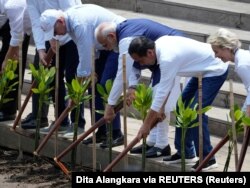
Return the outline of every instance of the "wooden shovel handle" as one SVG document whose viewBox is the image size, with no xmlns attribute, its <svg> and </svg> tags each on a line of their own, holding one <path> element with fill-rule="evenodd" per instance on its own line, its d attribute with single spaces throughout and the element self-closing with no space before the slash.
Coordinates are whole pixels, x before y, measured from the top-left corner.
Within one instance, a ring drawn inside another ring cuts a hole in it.
<svg viewBox="0 0 250 188">
<path fill-rule="evenodd" d="M 78 145 L 81 141 L 98 128 L 106 123 L 104 117 L 103 117 L 97 121 L 94 125 L 90 127 L 87 131 L 80 135 L 80 137 L 75 141 L 71 144 L 63 151 L 54 159 L 59 160 L 64 156 L 71 150 Z M 116 114 L 118 112 L 121 110 L 123 106 L 123 101 L 121 101 L 115 108 L 114 110 Z"/>
</svg>

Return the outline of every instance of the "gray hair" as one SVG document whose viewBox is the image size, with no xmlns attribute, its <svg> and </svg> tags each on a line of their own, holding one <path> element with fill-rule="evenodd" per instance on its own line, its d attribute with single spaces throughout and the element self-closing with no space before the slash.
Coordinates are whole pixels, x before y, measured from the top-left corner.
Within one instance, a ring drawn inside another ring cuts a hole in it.
<svg viewBox="0 0 250 188">
<path fill-rule="evenodd" d="M 94 34 L 95 34 L 95 38 L 101 37 L 100 36 L 105 38 L 105 36 L 106 38 L 108 34 L 112 32 L 116 32 L 116 24 L 113 22 L 104 22 L 102 23 L 96 27 Z"/>
<path fill-rule="evenodd" d="M 207 40 L 207 43 L 210 43 L 212 45 L 219 46 L 225 48 L 231 49 L 235 51 L 236 50 L 241 47 L 241 43 L 238 38 L 236 34 L 224 28 L 219 28 L 217 32 L 209 36 Z"/>
</svg>

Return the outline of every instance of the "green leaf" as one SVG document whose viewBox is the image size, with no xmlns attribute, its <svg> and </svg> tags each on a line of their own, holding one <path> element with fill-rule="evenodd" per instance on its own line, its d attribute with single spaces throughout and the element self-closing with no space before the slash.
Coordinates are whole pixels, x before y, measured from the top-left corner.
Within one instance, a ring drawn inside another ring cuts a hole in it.
<svg viewBox="0 0 250 188">
<path fill-rule="evenodd" d="M 98 83 L 96 86 L 98 92 L 102 97 L 105 93 L 106 95 L 106 93 L 102 85 Z"/>
<path fill-rule="evenodd" d="M 39 94 L 39 90 L 36 88 L 32 88 L 32 92 L 36 94 Z"/>
<path fill-rule="evenodd" d="M 108 79 L 105 84 L 105 87 L 108 94 L 109 94 L 112 88 L 113 83 L 112 79 Z"/>
<path fill-rule="evenodd" d="M 72 87 L 73 89 L 77 94 L 80 90 L 80 85 L 77 79 L 73 79 L 72 82 Z"/>
<path fill-rule="evenodd" d="M 242 110 L 237 109 L 239 110 L 236 110 L 234 114 L 235 118 L 235 120 L 240 120 L 242 118 L 243 114 L 241 111 Z"/>
<path fill-rule="evenodd" d="M 246 126 L 250 126 L 250 117 L 244 117 L 242 120 L 243 122 Z"/>
<path fill-rule="evenodd" d="M 202 110 L 202 114 L 203 114 L 210 110 L 211 109 L 213 108 L 210 106 L 206 106 L 208 107 L 204 107 Z"/>
<path fill-rule="evenodd" d="M 8 73 L 6 74 L 8 79 L 11 80 L 13 80 L 15 76 L 14 72 L 12 71 L 8 71 L 10 72 L 6 72 Z"/>
</svg>

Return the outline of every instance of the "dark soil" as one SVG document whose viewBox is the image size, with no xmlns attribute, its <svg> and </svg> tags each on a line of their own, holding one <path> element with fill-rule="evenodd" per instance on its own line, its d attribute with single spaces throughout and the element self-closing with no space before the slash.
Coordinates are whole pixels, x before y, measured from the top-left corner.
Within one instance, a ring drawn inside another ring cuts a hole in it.
<svg viewBox="0 0 250 188">
<path fill-rule="evenodd" d="M 53 165 L 53 161 L 50 159 L 45 160 L 40 158 L 34 158 L 34 156 L 24 153 L 22 160 L 18 160 L 18 151 L 0 147 L 0 175 L 2 176 L 1 181 L 9 183 L 17 183 L 18 187 L 30 187 L 29 184 L 33 187 L 41 187 L 45 188 L 50 187 L 71 187 L 71 183 L 69 179 L 65 176 L 59 168 Z M 7 187 L 12 187 L 11 185 Z M 4 182 L 0 182 L 0 184 Z M 6 184 L 1 184 L 4 185 Z"/>
</svg>

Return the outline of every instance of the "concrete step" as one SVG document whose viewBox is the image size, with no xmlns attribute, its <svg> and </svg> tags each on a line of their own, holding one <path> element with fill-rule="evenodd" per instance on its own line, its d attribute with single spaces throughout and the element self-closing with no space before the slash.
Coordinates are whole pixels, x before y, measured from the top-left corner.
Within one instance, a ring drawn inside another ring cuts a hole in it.
<svg viewBox="0 0 250 188">
<path fill-rule="evenodd" d="M 20 136 L 14 132 L 9 129 L 13 125 L 13 121 L 0 122 L 0 146 L 16 149 L 21 148 L 25 152 L 33 153 L 34 149 L 34 140 L 23 136 Z M 58 154 L 62 152 L 65 148 L 69 146 L 72 142 L 71 140 L 63 139 L 60 134 L 56 143 L 54 134 L 39 155 L 55 158 L 55 143 L 59 144 L 58 145 Z M 163 157 L 157 157 L 159 158 L 146 159 L 146 171 L 162 172 L 175 171 L 181 171 L 180 164 L 167 165 L 161 161 Z M 93 160 L 92 153 L 92 145 L 87 145 L 79 144 L 77 148 L 77 160 L 78 164 L 85 166 L 92 167 Z M 141 155 L 127 154 L 129 166 L 134 168 L 127 169 L 123 159 L 113 170 L 116 171 L 133 170 L 138 170 L 141 166 Z M 128 143 L 132 141 L 136 135 L 142 123 L 142 120 L 136 120 L 132 118 L 127 118 L 127 137 Z M 101 149 L 97 143 L 96 147 L 97 165 L 98 170 L 103 170 L 108 164 L 109 158 L 108 149 Z M 211 170 L 214 171 L 222 172 L 226 159 L 228 148 L 228 144 L 225 144 L 216 154 L 216 159 L 218 164 L 218 168 Z M 175 126 L 169 126 L 169 142 L 173 155 L 176 151 L 174 147 L 175 130 Z M 242 167 L 242 171 L 249 171 L 250 167 L 250 150 L 248 146 L 244 163 Z M 85 130 L 87 130 L 91 127 L 90 118 L 90 112 L 87 108 L 85 112 L 86 121 L 86 125 Z M 123 150 L 124 146 L 120 146 L 112 148 L 113 152 L 112 154 L 113 158 L 119 154 Z M 211 135 L 211 143 L 214 147 L 220 142 L 221 138 L 216 137 L 218 136 Z M 50 121 L 54 120 L 54 108 L 50 105 L 49 113 L 48 117 Z M 22 117 L 25 117 L 31 110 L 31 102 L 29 102 L 26 108 Z M 232 157 L 229 167 L 229 171 L 235 171 L 235 166 L 234 161 Z M 65 162 L 70 162 L 70 151 L 66 156 L 61 159 Z M 240 150 L 242 145 L 239 141 L 238 146 L 238 150 Z M 187 167 L 188 172 L 192 165 L 188 164 Z M 124 130 L 123 124 L 122 120 L 122 130 Z M 41 139 L 45 138 L 42 134 Z M 22 96 L 23 101 L 25 96 Z M 34 132 L 36 130 L 29 130 Z M 221 115 L 224 117 L 224 114 Z"/>
<path fill-rule="evenodd" d="M 211 25 L 204 23 L 192 22 L 187 20 L 183 20 L 172 18 L 160 16 L 153 15 L 151 14 L 139 13 L 131 11 L 119 9 L 115 9 L 109 8 L 109 9 L 117 14 L 125 17 L 126 18 L 147 18 L 158 22 L 164 24 L 182 31 L 189 37 L 202 42 L 206 42 L 207 37 L 212 33 L 214 33 L 217 29 L 221 27 L 222 26 Z M 238 29 L 230 28 L 231 31 L 237 34 L 242 43 L 242 48 L 247 49 L 249 49 L 250 41 L 250 33 L 249 31 L 245 31 Z"/>
<path fill-rule="evenodd" d="M 224 108 L 229 108 L 230 104 L 230 81 L 228 80 L 226 80 L 222 86 L 220 90 L 213 103 L 214 106 L 216 106 Z M 244 103 L 246 96 L 246 90 L 244 85 L 240 82 L 235 82 L 234 80 L 232 90 L 234 94 L 234 103 L 240 105 L 238 106 L 242 106 Z M 148 85 L 150 82 L 150 72 L 148 71 L 144 71 L 143 77 L 141 81 L 142 82 Z M 185 78 L 181 79 L 181 85 L 183 85 L 185 81 L 184 79 Z M 230 75 L 229 76 L 230 78 Z"/>
<path fill-rule="evenodd" d="M 212 109 L 207 112 L 208 118 L 208 125 L 210 134 L 217 137 L 222 138 L 225 136 L 226 136 L 230 126 L 232 126 L 232 122 L 229 115 L 230 111 L 229 109 L 212 106 Z M 173 126 L 175 121 L 175 117 L 174 113 L 171 113 L 171 123 Z M 242 142 L 243 140 L 243 135 L 239 135 L 237 138 L 238 142 Z M 250 146 L 250 143 L 249 144 Z"/>
<path fill-rule="evenodd" d="M 149 14 L 158 15 L 162 16 L 188 20 L 190 21 L 199 22 L 221 26 L 227 27 L 238 28 L 245 30 L 250 30 L 250 4 L 245 2 L 240 2 L 228 0 L 208 0 L 189 0 L 187 1 L 179 0 L 119 0 L 85 0 L 84 3 L 92 3 L 100 5 L 105 7 L 122 9 L 127 10 Z"/>
<path fill-rule="evenodd" d="M 213 103 L 213 106 L 215 106 L 223 108 L 230 108 L 230 83 L 229 81 L 225 81 L 218 94 L 215 99 Z M 246 98 L 246 90 L 243 84 L 242 83 L 238 83 L 234 82 L 233 85 L 232 89 L 234 97 L 234 104 L 236 104 L 240 106 L 243 106 L 244 102 Z"/>
<path fill-rule="evenodd" d="M 228 123 L 229 125 L 231 121 L 229 118 L 230 101 L 229 84 L 228 82 L 225 82 L 222 88 L 218 94 L 212 105 L 212 109 L 209 111 L 207 113 L 209 117 L 209 124 L 210 132 L 211 134 L 216 136 L 221 137 L 225 136 L 227 129 Z M 245 91 L 242 84 L 236 83 L 233 84 L 234 90 L 234 104 L 239 104 L 237 105 L 242 106 L 245 100 L 245 96 L 243 95 L 241 91 Z M 134 116 L 139 119 L 139 114 L 132 107 L 128 107 L 128 116 L 134 118 Z M 27 93 L 30 89 L 31 83 L 30 78 L 24 85 L 23 90 L 23 94 L 27 94 Z M 175 121 L 175 118 L 172 113 L 171 119 L 171 123 Z M 89 109 L 89 103 L 85 103 L 85 107 Z M 242 137 L 240 137 L 238 141 L 242 141 Z M 123 114 L 122 110 L 120 114 Z M 25 75 L 27 76 L 25 77 L 29 76 L 31 75 Z"/>
<path fill-rule="evenodd" d="M 214 106 L 225 108 L 230 108 L 230 86 L 229 88 L 230 83 L 229 81 L 225 81 L 218 94 L 215 99 L 213 103 L 213 107 Z M 240 105 L 238 106 L 243 106 L 246 96 L 246 91 L 244 85 L 241 83 L 233 82 L 233 83 L 234 103 Z M 27 94 L 31 86 L 31 75 L 28 73 L 31 71 L 27 70 L 26 71 L 23 87 L 23 94 Z M 150 81 L 149 78 L 144 76 L 141 82 L 146 83 L 144 84 L 149 84 Z M 181 81 L 181 84 L 183 84 L 184 80 L 183 78 Z"/>
</svg>

